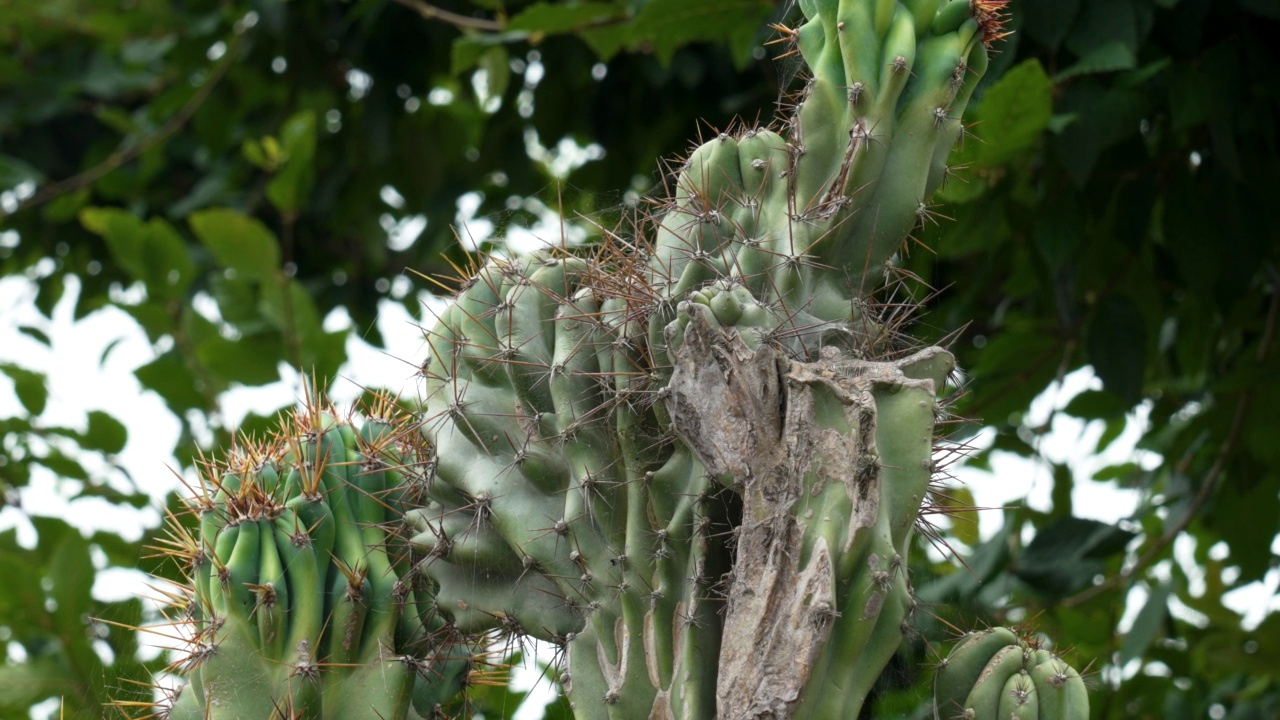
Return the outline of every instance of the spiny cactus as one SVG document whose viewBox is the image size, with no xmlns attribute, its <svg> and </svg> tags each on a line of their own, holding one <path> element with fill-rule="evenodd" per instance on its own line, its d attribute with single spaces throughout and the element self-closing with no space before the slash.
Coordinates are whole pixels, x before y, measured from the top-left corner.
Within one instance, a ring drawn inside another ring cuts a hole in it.
<svg viewBox="0 0 1280 720">
<path fill-rule="evenodd" d="M 952 356 L 940 347 L 914 350 L 900 336 L 901 318 L 871 300 L 916 227 L 932 219 L 929 197 L 947 175 L 946 157 L 962 132 L 960 117 L 987 65 L 987 45 L 1001 36 L 1003 0 L 801 0 L 802 24 L 777 27 L 789 54 L 800 54 L 811 73 L 775 128 L 733 128 L 695 149 L 679 169 L 674 196 L 581 255 L 559 247 L 525 257 L 492 259 L 463 277 L 453 302 L 427 333 L 426 404 L 420 423 L 427 454 L 395 422 L 371 434 L 306 413 L 288 439 L 216 470 L 202 498 L 199 536 L 175 536 L 193 571 L 192 588 L 182 597 L 194 634 L 191 689 L 173 705 L 172 716 L 259 717 L 305 711 L 308 717 L 396 718 L 428 713 L 458 685 L 466 664 L 455 638 L 539 637 L 566 655 L 561 679 L 577 718 L 854 718 L 908 629 L 915 602 L 904 560 L 941 460 L 933 443 Z M 985 713 L 998 674 L 994 711 L 1025 712 L 1032 689 L 1046 717 L 1076 717 L 1083 700 L 1077 675 L 1019 644 L 1030 689 L 1004 666 L 970 676 L 978 650 L 958 650 L 939 681 L 939 712 Z M 332 545 L 333 563 L 308 548 Z"/>
<path fill-rule="evenodd" d="M 424 573 L 439 585 L 438 608 L 466 630 L 499 629 L 555 642 L 567 653 L 567 693 L 579 718 L 856 717 L 873 683 L 901 642 L 914 605 L 904 557 L 936 467 L 932 450 L 940 390 L 954 363 L 945 350 L 904 351 L 895 324 L 868 300 L 915 227 L 931 218 L 928 198 L 948 172 L 944 161 L 961 132 L 960 116 L 987 64 L 986 44 L 1000 37 L 1002 0 L 801 2 L 805 23 L 779 31 L 812 72 L 778 129 L 736 128 L 698 147 L 681 166 L 674 196 L 638 225 L 631 239 L 615 232 L 587 258 L 556 250 L 517 259 L 494 258 L 470 277 L 427 335 L 430 351 L 424 429 L 437 456 L 428 506 L 411 512 Z"/>
<path fill-rule="evenodd" d="M 1021 636 L 1007 628 L 997 627 L 968 634 L 960 640 L 940 665 L 935 680 L 935 720 L 1085 720 L 1089 717 L 1087 691 L 1083 680 L 1077 671 L 1030 638 Z"/>
<path fill-rule="evenodd" d="M 168 597 L 174 611 L 168 631 L 186 642 L 186 654 L 170 667 L 188 679 L 179 695 L 150 708 L 148 717 L 265 720 L 431 717 L 460 690 L 471 667 L 472 652 L 434 612 L 427 587 L 409 571 L 409 552 L 398 539 L 401 518 L 422 488 L 428 454 L 414 421 L 388 397 L 379 397 L 362 420 L 338 414 L 314 397 L 290 417 L 278 435 L 262 442 L 246 438 L 225 460 L 204 462 L 189 510 L 198 520 L 194 530 L 180 517 L 171 518 L 163 552 L 179 560 L 187 581 Z M 119 703 L 122 710 L 148 703 Z"/>
</svg>

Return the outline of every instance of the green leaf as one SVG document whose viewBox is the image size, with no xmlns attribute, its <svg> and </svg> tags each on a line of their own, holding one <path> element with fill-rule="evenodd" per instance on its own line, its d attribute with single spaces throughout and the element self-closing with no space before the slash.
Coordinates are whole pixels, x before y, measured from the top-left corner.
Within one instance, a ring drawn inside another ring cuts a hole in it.
<svg viewBox="0 0 1280 720">
<path fill-rule="evenodd" d="M 106 412 L 95 410 L 88 413 L 88 429 L 82 442 L 84 447 L 101 451 L 108 454 L 118 453 L 122 451 L 127 441 L 127 431 L 124 425 L 114 417 Z"/>
<path fill-rule="evenodd" d="M 1087 519 L 1067 516 L 1059 518 L 1039 530 L 1013 566 L 1013 572 L 1030 586 L 1052 596 L 1065 596 L 1086 587 L 1103 569 L 1103 560 L 1122 551 L 1135 534 L 1109 524 Z"/>
<path fill-rule="evenodd" d="M 1142 398 L 1147 353 L 1146 326 L 1141 311 L 1133 300 L 1123 295 L 1111 295 L 1101 303 L 1090 323 L 1086 338 L 1086 356 L 1107 389 L 1130 407 Z"/>
<path fill-rule="evenodd" d="M 1057 74 L 1054 79 L 1055 82 L 1062 82 L 1078 75 L 1110 72 L 1133 69 L 1136 65 L 1137 58 L 1133 47 L 1119 40 L 1114 40 L 1094 48 L 1077 62 Z"/>
<path fill-rule="evenodd" d="M 508 31 L 522 31 L 530 33 L 531 42 L 537 42 L 538 36 L 582 31 L 598 25 L 618 20 L 626 15 L 626 9 L 619 4 L 603 2 L 586 2 L 568 5 L 555 3 L 541 2 L 529 6 L 513 17 L 506 27 Z"/>
<path fill-rule="evenodd" d="M 48 394 L 44 375 L 9 363 L 0 363 L 0 371 L 9 376 L 13 382 L 15 393 L 28 414 L 32 416 L 38 416 L 44 412 L 47 402 Z"/>
<path fill-rule="evenodd" d="M 303 111 L 292 116 L 285 123 L 280 134 L 281 152 L 285 160 L 267 186 L 266 195 L 275 207 L 287 217 L 296 216 L 310 192 L 314 179 L 314 164 L 316 144 L 316 117 L 312 111 Z"/>
<path fill-rule="evenodd" d="M 216 208 L 194 212 L 190 218 L 191 227 L 199 239 L 211 252 L 220 264 L 247 278 L 266 280 L 273 278 L 280 269 L 280 252 L 275 235 L 258 220 L 237 211 L 225 208 Z"/>
<path fill-rule="evenodd" d="M 688 44 L 699 41 L 721 41 L 738 35 L 741 28 L 747 25 L 754 34 L 774 5 L 770 0 L 702 0 L 696 3 L 685 0 L 650 0 L 639 13 L 634 22 L 629 24 L 625 44 L 629 47 L 650 46 L 661 64 L 669 65 L 676 50 Z"/>
<path fill-rule="evenodd" d="M 492 47 L 511 42 L 519 42 L 525 40 L 528 34 L 522 31 L 509 33 L 467 35 L 455 40 L 451 48 L 451 64 L 450 69 L 452 74 L 459 75 L 478 65 L 486 52 Z"/>
<path fill-rule="evenodd" d="M 31 706 L 48 697 L 63 696 L 76 693 L 75 678 L 56 656 L 42 656 L 22 664 L 0 665 L 0 709 L 11 711 L 21 711 L 21 715 L 6 715 L 6 717 L 27 717 L 26 712 Z"/>
<path fill-rule="evenodd" d="M 60 452 L 50 451 L 47 455 L 34 459 L 40 464 L 46 467 L 60 478 L 87 481 L 89 477 L 83 465 Z"/>
<path fill-rule="evenodd" d="M 1239 481 L 1225 484 L 1217 494 L 1217 503 L 1206 522 L 1228 545 L 1231 552 L 1227 563 L 1240 566 L 1239 586 L 1264 578 L 1273 556 L 1269 548 L 1280 527 L 1280 502 L 1275 475 L 1257 478 L 1247 483 Z"/>
<path fill-rule="evenodd" d="M 1052 83 L 1037 59 L 1031 59 L 1012 68 L 984 94 L 981 104 L 976 112 L 977 130 L 983 142 L 976 144 L 976 162 L 986 166 L 1002 164 L 1034 145 L 1052 117 Z"/>
<path fill-rule="evenodd" d="M 1075 396 L 1064 409 L 1065 414 L 1088 420 L 1097 419 L 1108 419 L 1125 413 L 1128 408 L 1115 394 L 1102 390 L 1087 390 Z"/>
<path fill-rule="evenodd" d="M 192 374 L 182 354 L 173 349 L 133 372 L 143 386 L 158 393 L 176 414 L 180 414 L 188 410 L 204 408 L 206 403 L 200 384 Z"/>
<path fill-rule="evenodd" d="M 1151 644 L 1159 635 L 1168 614 L 1168 602 L 1172 592 L 1172 584 L 1165 582 L 1151 590 L 1146 602 L 1135 619 L 1132 627 L 1127 635 L 1121 648 L 1118 666 L 1122 667 L 1130 661 L 1144 656 Z"/>
<path fill-rule="evenodd" d="M 0 190 L 7 190 L 26 182 L 39 183 L 44 181 L 44 176 L 38 169 L 24 161 L 14 157 L 0 154 Z"/>
<path fill-rule="evenodd" d="M 195 270 L 184 241 L 168 221 L 157 217 L 145 223 L 135 215 L 123 209 L 110 207 L 88 207 L 80 211 L 80 222 L 87 230 L 103 237 L 115 261 L 137 279 L 145 283 L 149 293 L 158 298 L 175 298 L 181 296 L 194 278 Z"/>
<path fill-rule="evenodd" d="M 1138 464 L 1131 462 L 1126 462 L 1103 467 L 1093 474 L 1093 480 L 1101 482 L 1124 479 L 1141 472 L 1141 468 Z"/>
<path fill-rule="evenodd" d="M 51 348 L 51 338 L 42 330 L 33 326 L 23 325 L 17 328 L 19 332 L 29 336 L 46 346 Z"/>
<path fill-rule="evenodd" d="M 261 333 L 231 340 L 215 336 L 198 346 L 197 355 L 201 363 L 226 380 L 252 386 L 263 385 L 279 379 L 278 363 L 285 358 L 283 341 L 278 333 Z"/>
<path fill-rule="evenodd" d="M 1033 38 L 1054 51 L 1065 37 L 1079 10 L 1080 0 L 1054 0 L 1052 1 L 1038 1 L 1023 3 L 1019 9 L 1024 16 L 1023 29 Z"/>
<path fill-rule="evenodd" d="M 121 47 L 121 58 L 128 64 L 142 65 L 149 64 L 162 59 L 171 50 L 176 46 L 179 37 L 175 34 L 171 33 L 155 37 L 147 37 L 134 39 L 127 42 Z"/>
<path fill-rule="evenodd" d="M 488 97 L 503 98 L 509 85 L 511 73 L 509 61 L 509 54 L 504 46 L 495 46 L 486 51 L 481 57 L 480 66 L 484 71 L 488 86 Z"/>
</svg>

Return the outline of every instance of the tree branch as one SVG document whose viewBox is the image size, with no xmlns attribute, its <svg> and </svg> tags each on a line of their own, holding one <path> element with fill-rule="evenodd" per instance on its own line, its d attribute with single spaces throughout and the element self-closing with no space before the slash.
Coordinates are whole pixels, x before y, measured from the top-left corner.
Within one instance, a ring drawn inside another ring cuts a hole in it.
<svg viewBox="0 0 1280 720">
<path fill-rule="evenodd" d="M 438 20 L 459 28 L 498 32 L 505 30 L 505 23 L 498 21 L 470 17 L 439 8 L 429 4 L 423 0 L 395 0 L 396 3 L 414 11 L 427 20 Z"/>
<path fill-rule="evenodd" d="M 129 163 L 176 132 L 189 121 L 208 98 L 230 68 L 238 54 L 240 39 L 238 34 L 231 41 L 225 54 L 206 80 L 184 106 L 155 131 L 132 146 L 116 151 L 96 165 L 64 180 L 46 184 L 25 200 L 19 203 L 12 213 L 0 212 L 0 223 L 12 215 L 91 185 L 109 173 Z"/>
</svg>

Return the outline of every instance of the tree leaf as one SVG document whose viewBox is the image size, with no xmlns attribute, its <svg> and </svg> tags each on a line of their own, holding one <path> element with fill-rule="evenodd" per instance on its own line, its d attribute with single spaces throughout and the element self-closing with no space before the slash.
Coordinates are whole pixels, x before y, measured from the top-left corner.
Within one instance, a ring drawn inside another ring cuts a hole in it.
<svg viewBox="0 0 1280 720">
<path fill-rule="evenodd" d="M 587 2 L 568 4 L 537 2 L 525 8 L 512 18 L 506 27 L 508 31 L 523 31 L 529 33 L 532 41 L 536 42 L 539 35 L 548 35 L 584 31 L 594 26 L 620 19 L 626 15 L 626 10 L 621 4 L 605 2 Z"/>
<path fill-rule="evenodd" d="M 1142 398 L 1147 349 L 1145 321 L 1137 305 L 1128 296 L 1112 294 L 1101 303 L 1091 321 L 1086 338 L 1087 357 L 1107 390 L 1122 400 L 1129 408 Z"/>
<path fill-rule="evenodd" d="M 1085 420 L 1100 419 L 1108 419 L 1119 415 L 1123 415 L 1128 408 L 1116 395 L 1104 390 L 1086 390 L 1075 396 L 1062 411 L 1068 414 Z"/>
<path fill-rule="evenodd" d="M 149 294 L 158 298 L 175 298 L 183 294 L 194 278 L 195 270 L 184 241 L 168 221 L 157 217 L 145 223 L 134 214 L 120 208 L 90 207 L 80 211 L 80 221 L 86 229 L 103 237 L 116 262 L 136 278 L 146 284 Z"/>
<path fill-rule="evenodd" d="M 263 385 L 279 379 L 278 363 L 284 359 L 284 343 L 277 333 L 260 333 L 233 340 L 217 337 L 210 338 L 198 347 L 197 355 L 201 363 L 226 380 L 252 386 Z"/>
<path fill-rule="evenodd" d="M 1159 585 L 1150 591 L 1146 602 L 1136 618 L 1121 647 L 1118 666 L 1122 667 L 1130 661 L 1144 656 L 1151 644 L 1160 633 L 1168 613 L 1168 602 L 1172 592 L 1172 585 L 1166 582 Z"/>
<path fill-rule="evenodd" d="M 225 207 L 198 211 L 191 215 L 190 224 L 201 242 L 209 249 L 220 264 L 248 278 L 266 280 L 274 277 L 280 266 L 280 252 L 276 237 L 261 221 Z"/>
<path fill-rule="evenodd" d="M 287 217 L 295 216 L 300 210 L 305 199 L 310 193 L 314 178 L 314 167 L 316 143 L 316 117 L 313 111 L 303 111 L 292 116 L 285 123 L 279 134 L 284 160 L 273 179 L 267 184 L 266 196 L 279 211 Z"/>
<path fill-rule="evenodd" d="M 0 371 L 9 376 L 13 382 L 15 393 L 28 414 L 34 417 L 44 413 L 48 396 L 44 375 L 9 363 L 0 363 Z"/>
<path fill-rule="evenodd" d="M 1030 59 L 1016 66 L 1009 71 L 986 92 L 976 113 L 977 122 L 976 129 L 983 142 L 971 144 L 976 147 L 975 160 L 983 166 L 997 165 L 1008 161 L 1036 143 L 1052 116 L 1052 83 L 1037 59 Z"/>
<path fill-rule="evenodd" d="M 206 402 L 199 383 L 191 373 L 182 354 L 175 349 L 169 351 L 134 371 L 135 375 L 143 386 L 158 393 L 174 413 L 180 414 L 188 410 L 204 408 Z"/>
<path fill-rule="evenodd" d="M 1134 69 L 1137 59 L 1131 46 L 1119 40 L 1114 40 L 1098 46 L 1091 50 L 1076 63 L 1061 71 L 1054 78 L 1054 82 L 1061 82 L 1076 76 L 1086 74 L 1110 72 Z"/>
<path fill-rule="evenodd" d="M 120 421 L 106 412 L 95 410 L 88 413 L 88 429 L 81 444 L 86 448 L 99 450 L 109 454 L 119 453 L 123 450 L 127 440 L 127 429 Z"/>
</svg>

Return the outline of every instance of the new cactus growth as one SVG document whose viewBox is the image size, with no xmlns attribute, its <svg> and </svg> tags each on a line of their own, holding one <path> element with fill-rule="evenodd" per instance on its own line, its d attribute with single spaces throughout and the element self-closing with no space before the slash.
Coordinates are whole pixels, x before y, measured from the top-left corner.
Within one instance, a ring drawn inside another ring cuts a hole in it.
<svg viewBox="0 0 1280 720">
<path fill-rule="evenodd" d="M 1078 672 L 1049 651 L 1040 649 L 1038 643 L 1007 628 L 998 627 L 968 634 L 960 640 L 939 666 L 935 681 L 935 720 L 1033 720 L 1086 720 L 1089 716 L 1086 686 Z"/>
<path fill-rule="evenodd" d="M 205 462 L 190 506 L 198 525 L 192 530 L 179 518 L 171 518 L 165 552 L 180 561 L 187 583 L 169 596 L 174 612 L 171 625 L 187 646 L 185 655 L 171 666 L 189 680 L 180 693 L 155 709 L 161 717 L 256 720 L 431 717 L 461 689 L 471 665 L 471 652 L 433 611 L 427 587 L 409 571 L 408 550 L 398 538 L 402 515 L 422 488 L 427 453 L 414 421 L 389 398 L 381 397 L 360 422 L 353 416 L 340 416 L 315 397 L 288 419 L 278 436 L 260 442 L 246 438 L 225 460 Z"/>
</svg>

